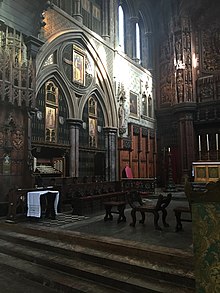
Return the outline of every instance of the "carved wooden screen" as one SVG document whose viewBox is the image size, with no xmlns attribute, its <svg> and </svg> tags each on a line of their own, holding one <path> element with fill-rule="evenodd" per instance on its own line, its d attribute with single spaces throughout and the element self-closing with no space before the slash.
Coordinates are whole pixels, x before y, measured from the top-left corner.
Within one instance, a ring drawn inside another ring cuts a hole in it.
<svg viewBox="0 0 220 293">
<path fill-rule="evenodd" d="M 34 106 L 34 102 L 35 94 L 34 96 L 35 84 L 34 68 L 33 65 L 32 60 L 28 58 L 27 48 L 24 42 L 24 36 L 19 32 L 12 28 L 3 25 L 0 29 L 0 100 L 21 106 L 22 105 L 30 106 Z"/>
</svg>

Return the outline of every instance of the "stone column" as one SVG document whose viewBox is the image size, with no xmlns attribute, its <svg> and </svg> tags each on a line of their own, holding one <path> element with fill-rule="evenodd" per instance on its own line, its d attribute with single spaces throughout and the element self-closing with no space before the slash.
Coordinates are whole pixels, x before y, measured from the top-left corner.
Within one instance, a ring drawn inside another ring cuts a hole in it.
<svg viewBox="0 0 220 293">
<path fill-rule="evenodd" d="M 79 0 L 72 0 L 73 2 L 73 17 L 80 22 L 83 23 L 83 17 L 81 11 L 81 1 Z"/>
<path fill-rule="evenodd" d="M 117 151 L 117 129 L 115 128 L 110 128 L 110 127 L 104 129 L 105 133 L 105 137 L 106 157 L 106 180 L 109 181 L 114 181 L 116 180 L 117 168 L 116 163 L 117 157 L 116 159 Z"/>
<path fill-rule="evenodd" d="M 104 40 L 109 40 L 110 36 L 109 31 L 109 1 L 103 0 L 102 1 L 102 36 Z"/>
<path fill-rule="evenodd" d="M 181 145 L 181 149 L 182 169 L 182 181 L 184 182 L 185 178 L 189 176 L 190 178 L 191 176 L 192 163 L 195 159 L 194 148 L 194 134 L 193 119 L 193 115 L 192 113 L 188 113 L 181 117 L 179 122 L 180 124 L 180 139 L 179 144 Z"/>
<path fill-rule="evenodd" d="M 133 60 L 136 61 L 137 61 L 136 50 L 136 24 L 138 21 L 138 17 L 131 17 L 130 20 L 130 29 L 131 45 L 132 55 L 131 55 Z"/>
<path fill-rule="evenodd" d="M 145 51 L 143 53 L 144 58 L 143 59 L 142 63 L 144 67 L 145 67 L 149 70 L 152 70 L 152 62 L 153 58 L 152 53 L 153 55 L 152 44 L 152 33 L 150 32 L 145 32 L 143 41 L 144 41 L 143 47 Z"/>
<path fill-rule="evenodd" d="M 115 0 L 109 0 L 109 37 L 110 35 L 109 41 L 111 41 L 111 45 L 114 46 L 114 44 L 118 44 L 118 32 L 117 34 L 118 28 L 118 18 L 117 20 L 118 7 L 119 6 L 115 5 Z"/>
<path fill-rule="evenodd" d="M 82 124 L 82 120 L 76 119 L 67 119 L 68 125 L 69 123 L 70 142 L 71 147 L 70 150 L 70 154 L 69 171 L 70 177 L 78 177 L 79 175 L 79 134 L 80 128 Z"/>
</svg>

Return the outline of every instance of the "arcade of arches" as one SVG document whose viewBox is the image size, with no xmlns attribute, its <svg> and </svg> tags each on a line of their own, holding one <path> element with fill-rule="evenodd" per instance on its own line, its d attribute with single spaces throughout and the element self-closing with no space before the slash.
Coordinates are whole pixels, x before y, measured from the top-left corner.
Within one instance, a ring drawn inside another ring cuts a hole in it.
<svg viewBox="0 0 220 293">
<path fill-rule="evenodd" d="M 157 178 L 158 185 L 165 186 L 168 179 L 168 156 L 171 156 L 173 179 L 178 185 L 186 177 L 192 177 L 192 162 L 205 161 L 219 162 L 220 109 L 220 60 L 219 56 L 220 40 L 220 28 L 218 19 L 219 5 L 215 0 L 211 5 L 207 0 L 189 1 L 169 1 L 135 0 L 110 1 L 100 0 L 47 1 L 3 0 L 0 4 L 0 185 L 0 202 L 7 202 L 7 191 L 14 186 L 27 187 L 31 185 L 36 171 L 43 176 L 86 177 L 109 181 L 121 180 L 123 168 L 129 165 L 135 178 Z"/>
</svg>

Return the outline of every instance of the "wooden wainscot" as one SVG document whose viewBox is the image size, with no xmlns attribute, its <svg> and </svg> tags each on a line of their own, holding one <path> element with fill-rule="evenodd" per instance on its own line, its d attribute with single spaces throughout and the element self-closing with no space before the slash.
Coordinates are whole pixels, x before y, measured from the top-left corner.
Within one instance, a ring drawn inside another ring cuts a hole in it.
<svg viewBox="0 0 220 293">
<path fill-rule="evenodd" d="M 75 184 L 72 188 L 71 200 L 72 204 L 73 212 L 75 214 L 85 214 L 93 212 L 99 210 L 103 210 L 105 202 L 120 201 L 124 201 L 126 196 L 126 191 L 122 190 L 120 181 L 116 181 L 112 182 L 97 182 L 83 183 Z"/>
</svg>

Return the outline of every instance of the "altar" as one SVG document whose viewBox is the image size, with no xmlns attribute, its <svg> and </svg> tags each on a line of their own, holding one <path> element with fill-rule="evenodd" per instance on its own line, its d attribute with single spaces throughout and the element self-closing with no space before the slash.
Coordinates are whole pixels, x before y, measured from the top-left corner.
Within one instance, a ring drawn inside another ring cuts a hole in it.
<svg viewBox="0 0 220 293">
<path fill-rule="evenodd" d="M 220 178 L 220 162 L 216 161 L 200 161 L 196 162 L 193 162 L 192 165 L 192 174 L 194 177 L 194 182 L 207 182 L 207 183 L 212 181 L 215 182 L 219 180 Z"/>
<path fill-rule="evenodd" d="M 54 206 L 55 214 L 57 214 L 57 209 L 59 198 L 59 191 L 49 190 L 37 190 L 35 191 L 31 191 L 27 193 L 27 216 L 30 217 L 36 217 L 40 218 L 41 216 L 41 208 L 40 199 L 41 195 L 45 195 L 49 193 L 47 192 L 54 193 L 55 195 Z"/>
</svg>

